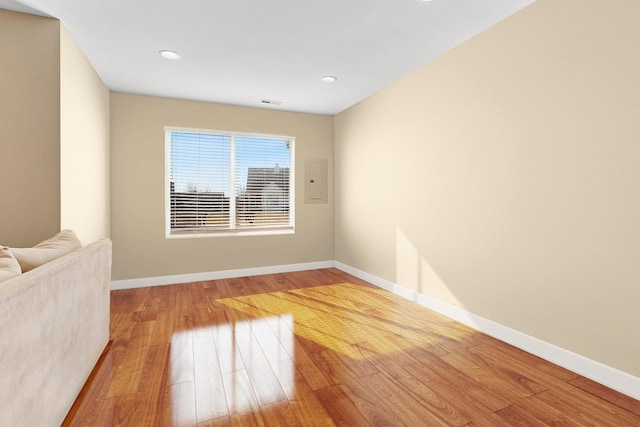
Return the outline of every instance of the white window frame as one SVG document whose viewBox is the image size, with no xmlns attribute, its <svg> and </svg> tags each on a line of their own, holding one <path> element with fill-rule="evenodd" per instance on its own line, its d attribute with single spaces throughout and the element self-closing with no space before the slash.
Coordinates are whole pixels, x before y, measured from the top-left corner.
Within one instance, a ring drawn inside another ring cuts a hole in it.
<svg viewBox="0 0 640 427">
<path fill-rule="evenodd" d="M 165 239 L 204 238 L 234 236 L 249 236 L 272 235 L 295 234 L 295 137 L 291 136 L 231 131 L 165 126 Z M 232 139 L 230 166 L 230 187 L 229 206 L 230 228 L 225 229 L 182 232 L 172 232 L 171 224 L 171 132 L 180 132 L 226 136 Z M 275 139 L 281 139 L 289 142 L 291 151 L 289 168 L 290 172 L 289 179 L 289 225 L 283 226 L 267 226 L 254 229 L 236 229 L 234 225 L 236 212 L 235 195 L 235 142 L 235 137 L 249 137 Z"/>
</svg>

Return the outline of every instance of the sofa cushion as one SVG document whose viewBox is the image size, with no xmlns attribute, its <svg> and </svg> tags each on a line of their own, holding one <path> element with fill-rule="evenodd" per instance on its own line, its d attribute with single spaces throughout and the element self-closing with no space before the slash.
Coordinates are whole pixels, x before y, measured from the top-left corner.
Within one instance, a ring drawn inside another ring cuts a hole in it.
<svg viewBox="0 0 640 427">
<path fill-rule="evenodd" d="M 21 268 L 18 262 L 13 255 L 9 248 L 0 245 L 0 282 L 2 282 L 18 276 L 21 274 Z"/>
<path fill-rule="evenodd" d="M 31 248 L 10 248 L 13 255 L 18 262 L 23 273 L 24 273 L 55 259 L 63 256 L 81 247 L 81 244 L 74 232 L 70 230 L 64 230 L 52 237 L 39 243 Z"/>
</svg>

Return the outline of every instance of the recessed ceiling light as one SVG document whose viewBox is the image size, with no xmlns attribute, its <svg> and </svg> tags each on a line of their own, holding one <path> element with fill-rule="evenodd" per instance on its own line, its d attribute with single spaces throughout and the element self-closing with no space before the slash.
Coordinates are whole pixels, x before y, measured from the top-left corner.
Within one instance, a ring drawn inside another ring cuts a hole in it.
<svg viewBox="0 0 640 427">
<path fill-rule="evenodd" d="M 173 60 L 177 60 L 181 59 L 181 55 L 178 53 L 174 51 L 168 50 L 161 50 L 160 49 L 159 54 L 166 59 Z"/>
<path fill-rule="evenodd" d="M 332 83 L 336 81 L 337 79 L 337 77 L 333 76 L 325 76 L 321 78 L 321 81 L 328 83 Z"/>
</svg>

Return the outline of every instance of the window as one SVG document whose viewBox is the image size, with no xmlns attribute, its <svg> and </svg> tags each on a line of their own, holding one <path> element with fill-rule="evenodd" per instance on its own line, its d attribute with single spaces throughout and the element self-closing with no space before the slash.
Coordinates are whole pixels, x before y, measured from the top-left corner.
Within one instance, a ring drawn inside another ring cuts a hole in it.
<svg viewBox="0 0 640 427">
<path fill-rule="evenodd" d="M 294 229 L 294 137 L 268 136 L 211 131 L 165 128 L 167 156 L 166 209 L 166 237 L 196 237 L 206 235 L 251 234 L 273 234 L 292 233 Z"/>
</svg>

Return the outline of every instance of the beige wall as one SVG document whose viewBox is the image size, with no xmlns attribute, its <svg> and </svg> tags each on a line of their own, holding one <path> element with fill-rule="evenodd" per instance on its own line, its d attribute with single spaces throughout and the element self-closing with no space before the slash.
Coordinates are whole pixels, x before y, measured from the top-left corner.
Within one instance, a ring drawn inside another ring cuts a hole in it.
<svg viewBox="0 0 640 427">
<path fill-rule="evenodd" d="M 640 58 L 637 53 L 640 36 L 640 1 L 603 2 L 594 0 L 539 0 L 527 8 L 336 117 L 335 122 L 336 241 L 335 256 L 338 261 L 425 294 L 636 376 L 640 375 L 638 330 L 640 291 Z"/>
<path fill-rule="evenodd" d="M 60 49 L 60 110 L 61 214 L 61 228 L 74 230 L 83 243 L 89 243 L 101 237 L 109 237 L 109 177 L 110 129 L 109 116 L 110 110 L 109 91 L 65 28 L 61 24 Z"/>
<path fill-rule="evenodd" d="M 15 246 L 30 246 L 60 230 L 60 99 L 59 84 L 60 78 L 59 21 L 0 9 L 0 51 L 2 55 L 0 70 L 0 170 L 2 174 L 0 181 L 0 244 Z"/>
<path fill-rule="evenodd" d="M 171 275 L 333 260 L 333 199 L 331 190 L 329 204 L 304 204 L 304 160 L 310 158 L 329 158 L 330 176 L 333 162 L 333 117 L 258 109 L 112 93 L 111 98 L 111 234 L 114 244 L 113 279 L 117 280 L 166 276 Z M 294 136 L 296 140 L 296 235 L 180 239 L 165 239 L 165 143 L 164 126 L 239 131 Z"/>
</svg>

